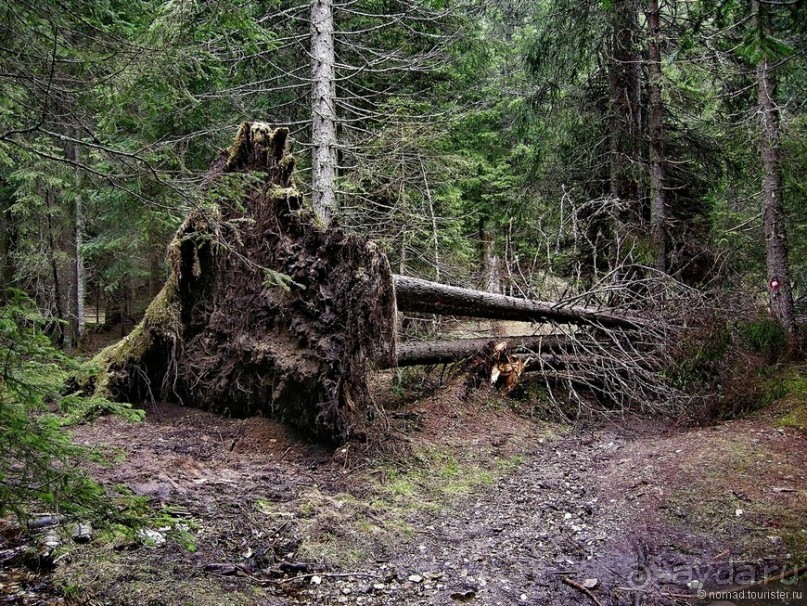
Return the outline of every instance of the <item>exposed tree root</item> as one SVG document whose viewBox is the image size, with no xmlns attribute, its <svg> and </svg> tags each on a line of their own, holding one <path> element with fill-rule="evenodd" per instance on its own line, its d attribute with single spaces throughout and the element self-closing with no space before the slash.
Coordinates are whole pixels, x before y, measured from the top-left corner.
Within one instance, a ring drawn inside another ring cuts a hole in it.
<svg viewBox="0 0 807 606">
<path fill-rule="evenodd" d="M 215 162 L 206 180 L 211 197 L 230 179 L 241 179 L 235 199 L 220 201 L 208 209 L 194 211 L 179 228 L 167 251 L 172 271 L 166 285 L 149 307 L 142 322 L 123 340 L 99 353 L 92 363 L 100 369 L 93 387 L 121 400 L 166 399 L 234 415 L 272 415 L 327 440 L 339 441 L 363 435 L 376 410 L 367 387 L 366 377 L 374 362 L 389 364 L 395 361 L 395 302 L 388 260 L 372 241 L 318 226 L 292 183 L 293 158 L 286 153 L 287 129 L 274 130 L 264 123 L 243 123 L 232 148 Z"/>
</svg>

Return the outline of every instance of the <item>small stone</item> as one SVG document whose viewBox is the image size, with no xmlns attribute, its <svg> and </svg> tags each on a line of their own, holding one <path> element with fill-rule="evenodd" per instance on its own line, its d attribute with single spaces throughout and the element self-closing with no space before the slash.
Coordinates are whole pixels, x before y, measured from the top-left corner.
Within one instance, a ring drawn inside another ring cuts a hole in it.
<svg viewBox="0 0 807 606">
<path fill-rule="evenodd" d="M 227 576 L 236 575 L 239 571 L 238 567 L 229 563 L 211 563 L 204 566 L 204 571 L 213 574 Z"/>
<path fill-rule="evenodd" d="M 316 585 L 320 585 L 322 582 L 322 578 L 319 576 L 315 575 L 311 577 L 310 582 L 310 583 Z"/>
<path fill-rule="evenodd" d="M 528 599 L 526 594 L 521 594 L 520 596 L 520 600 L 523 601 L 527 601 L 527 599 Z"/>
<path fill-rule="evenodd" d="M 149 528 L 143 528 L 138 533 L 138 537 L 143 544 L 158 546 L 164 545 L 166 541 L 165 536 L 159 532 Z"/>
<path fill-rule="evenodd" d="M 61 543 L 58 533 L 52 530 L 47 532 L 45 536 L 42 544 L 46 547 L 53 548 L 58 547 Z"/>
<path fill-rule="evenodd" d="M 697 590 L 701 588 L 702 586 L 702 582 L 698 580 L 691 580 L 687 585 L 688 588 L 692 590 Z"/>
<path fill-rule="evenodd" d="M 735 511 L 735 515 L 736 517 L 740 517 L 743 513 L 743 509 L 739 508 L 738 507 Z"/>
<path fill-rule="evenodd" d="M 382 583 L 376 583 L 372 585 L 372 589 L 378 591 L 385 589 L 385 585 Z"/>
<path fill-rule="evenodd" d="M 71 535 L 74 541 L 81 544 L 88 543 L 92 540 L 92 529 L 91 525 L 84 523 L 79 523 L 74 526 Z"/>
<path fill-rule="evenodd" d="M 597 587 L 598 583 L 598 579 L 596 578 L 587 578 L 580 584 L 587 589 L 593 589 Z"/>
<path fill-rule="evenodd" d="M 777 545 L 782 543 L 782 537 L 777 535 L 770 535 L 766 537 L 768 539 L 770 543 Z"/>
<path fill-rule="evenodd" d="M 408 576 L 408 581 L 412 582 L 413 583 L 418 583 L 422 582 L 423 578 L 422 576 L 415 574 Z"/>
<path fill-rule="evenodd" d="M 474 599 L 477 593 L 473 590 L 467 590 L 465 591 L 460 591 L 451 593 L 450 596 L 453 600 L 460 602 L 468 602 Z"/>
<path fill-rule="evenodd" d="M 352 589 L 349 587 L 345 587 L 341 590 L 344 595 L 349 595 L 351 592 L 352 594 Z"/>
<path fill-rule="evenodd" d="M 564 514 L 564 519 L 568 519 L 567 520 L 572 518 L 572 514 L 567 512 L 567 513 Z"/>
</svg>

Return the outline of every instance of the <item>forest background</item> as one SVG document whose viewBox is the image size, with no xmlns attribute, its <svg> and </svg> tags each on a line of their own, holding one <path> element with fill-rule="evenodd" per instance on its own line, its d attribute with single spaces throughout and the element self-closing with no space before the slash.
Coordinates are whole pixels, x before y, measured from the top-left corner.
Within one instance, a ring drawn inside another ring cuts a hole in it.
<svg viewBox="0 0 807 606">
<path fill-rule="evenodd" d="M 334 222 L 379 241 L 397 273 L 508 294 L 551 300 L 572 297 L 607 279 L 629 284 L 657 271 L 716 299 L 729 296 L 749 316 L 771 317 L 785 340 L 797 341 L 799 318 L 804 316 L 807 272 L 807 143 L 805 38 L 807 4 L 800 1 L 559 0 L 475 2 L 371 0 L 292 2 L 257 1 L 15 2 L 0 0 L 0 279 L 3 285 L 4 415 L 13 403 L 36 401 L 59 383 L 57 373 L 42 385 L 29 378 L 43 372 L 30 361 L 70 363 L 48 346 L 80 353 L 92 331 L 111 330 L 122 336 L 139 318 L 166 278 L 165 246 L 188 211 L 216 203 L 226 190 L 205 191 L 204 174 L 244 119 L 288 126 L 298 164 L 297 180 L 323 223 Z"/>
</svg>

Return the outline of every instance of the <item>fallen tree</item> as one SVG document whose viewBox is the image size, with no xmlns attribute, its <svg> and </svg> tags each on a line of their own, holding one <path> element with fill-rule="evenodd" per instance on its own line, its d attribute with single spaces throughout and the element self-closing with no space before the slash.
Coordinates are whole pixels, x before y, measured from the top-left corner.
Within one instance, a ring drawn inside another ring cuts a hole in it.
<svg viewBox="0 0 807 606">
<path fill-rule="evenodd" d="M 374 363 L 395 363 L 395 302 L 388 260 L 372 241 L 318 225 L 291 181 L 294 159 L 286 151 L 287 130 L 246 122 L 240 128 L 232 148 L 213 164 L 205 181 L 212 199 L 233 191 L 235 195 L 189 214 L 167 249 L 171 272 L 165 287 L 150 305 L 142 322 L 123 340 L 99 353 L 91 364 L 98 370 L 87 387 L 121 400 L 167 399 L 233 415 L 272 415 L 327 440 L 339 441 L 362 435 L 375 410 L 366 380 Z"/>
<path fill-rule="evenodd" d="M 463 339 L 436 341 L 420 341 L 400 343 L 397 348 L 397 367 L 438 364 L 455 362 L 481 353 L 487 345 L 493 341 L 497 343 L 504 343 L 508 351 L 514 354 L 520 351 L 527 351 L 540 353 L 561 352 L 574 347 L 574 343 L 561 336 L 550 335 L 520 337 Z"/>
<path fill-rule="evenodd" d="M 400 311 L 446 314 L 503 320 L 550 322 L 609 328 L 638 328 L 652 324 L 652 320 L 635 314 L 591 307 L 575 306 L 565 306 L 560 304 L 495 294 L 469 289 L 444 285 L 412 277 L 395 275 L 394 280 L 397 306 Z"/>
<path fill-rule="evenodd" d="M 318 224 L 292 182 L 294 159 L 286 151 L 287 129 L 243 122 L 231 148 L 215 161 L 204 181 L 210 203 L 192 212 L 177 231 L 167 250 L 172 274 L 132 334 L 99 353 L 91 363 L 93 373 L 81 383 L 84 389 L 124 401 L 173 400 L 232 415 L 271 415 L 332 442 L 363 436 L 379 411 L 367 386 L 373 369 L 471 360 L 465 370 L 510 390 L 523 372 L 537 371 L 567 377 L 571 393 L 583 384 L 617 399 L 644 402 L 659 394 L 670 359 L 666 348 L 676 337 L 675 329 L 667 322 L 626 309 L 610 309 L 602 298 L 590 297 L 560 304 L 512 297 L 444 285 L 391 273 L 387 258 L 372 241 Z M 553 334 L 499 339 L 474 339 L 397 344 L 397 310 L 548 323 Z M 667 311 L 672 297 L 660 297 Z M 609 297 L 618 290 L 608 284 Z M 662 292 L 654 286 L 643 292 Z"/>
</svg>

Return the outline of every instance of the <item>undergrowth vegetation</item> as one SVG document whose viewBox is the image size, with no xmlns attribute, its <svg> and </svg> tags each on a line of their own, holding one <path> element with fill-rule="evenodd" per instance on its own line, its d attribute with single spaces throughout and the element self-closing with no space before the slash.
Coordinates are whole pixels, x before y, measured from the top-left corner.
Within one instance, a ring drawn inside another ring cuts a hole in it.
<svg viewBox="0 0 807 606">
<path fill-rule="evenodd" d="M 65 426 L 89 420 L 101 414 L 110 413 L 122 414 L 133 420 L 142 418 L 142 411 L 132 409 L 130 405 L 111 402 L 101 398 L 83 398 L 62 393 L 67 374 L 77 364 L 53 346 L 48 334 L 53 325 L 42 317 L 32 301 L 17 291 L 9 291 L 10 298 L 0 309 L 0 515 L 11 513 L 22 518 L 35 509 L 81 514 L 98 511 L 104 498 L 104 490 L 86 474 L 91 452 L 73 443 Z"/>
</svg>

